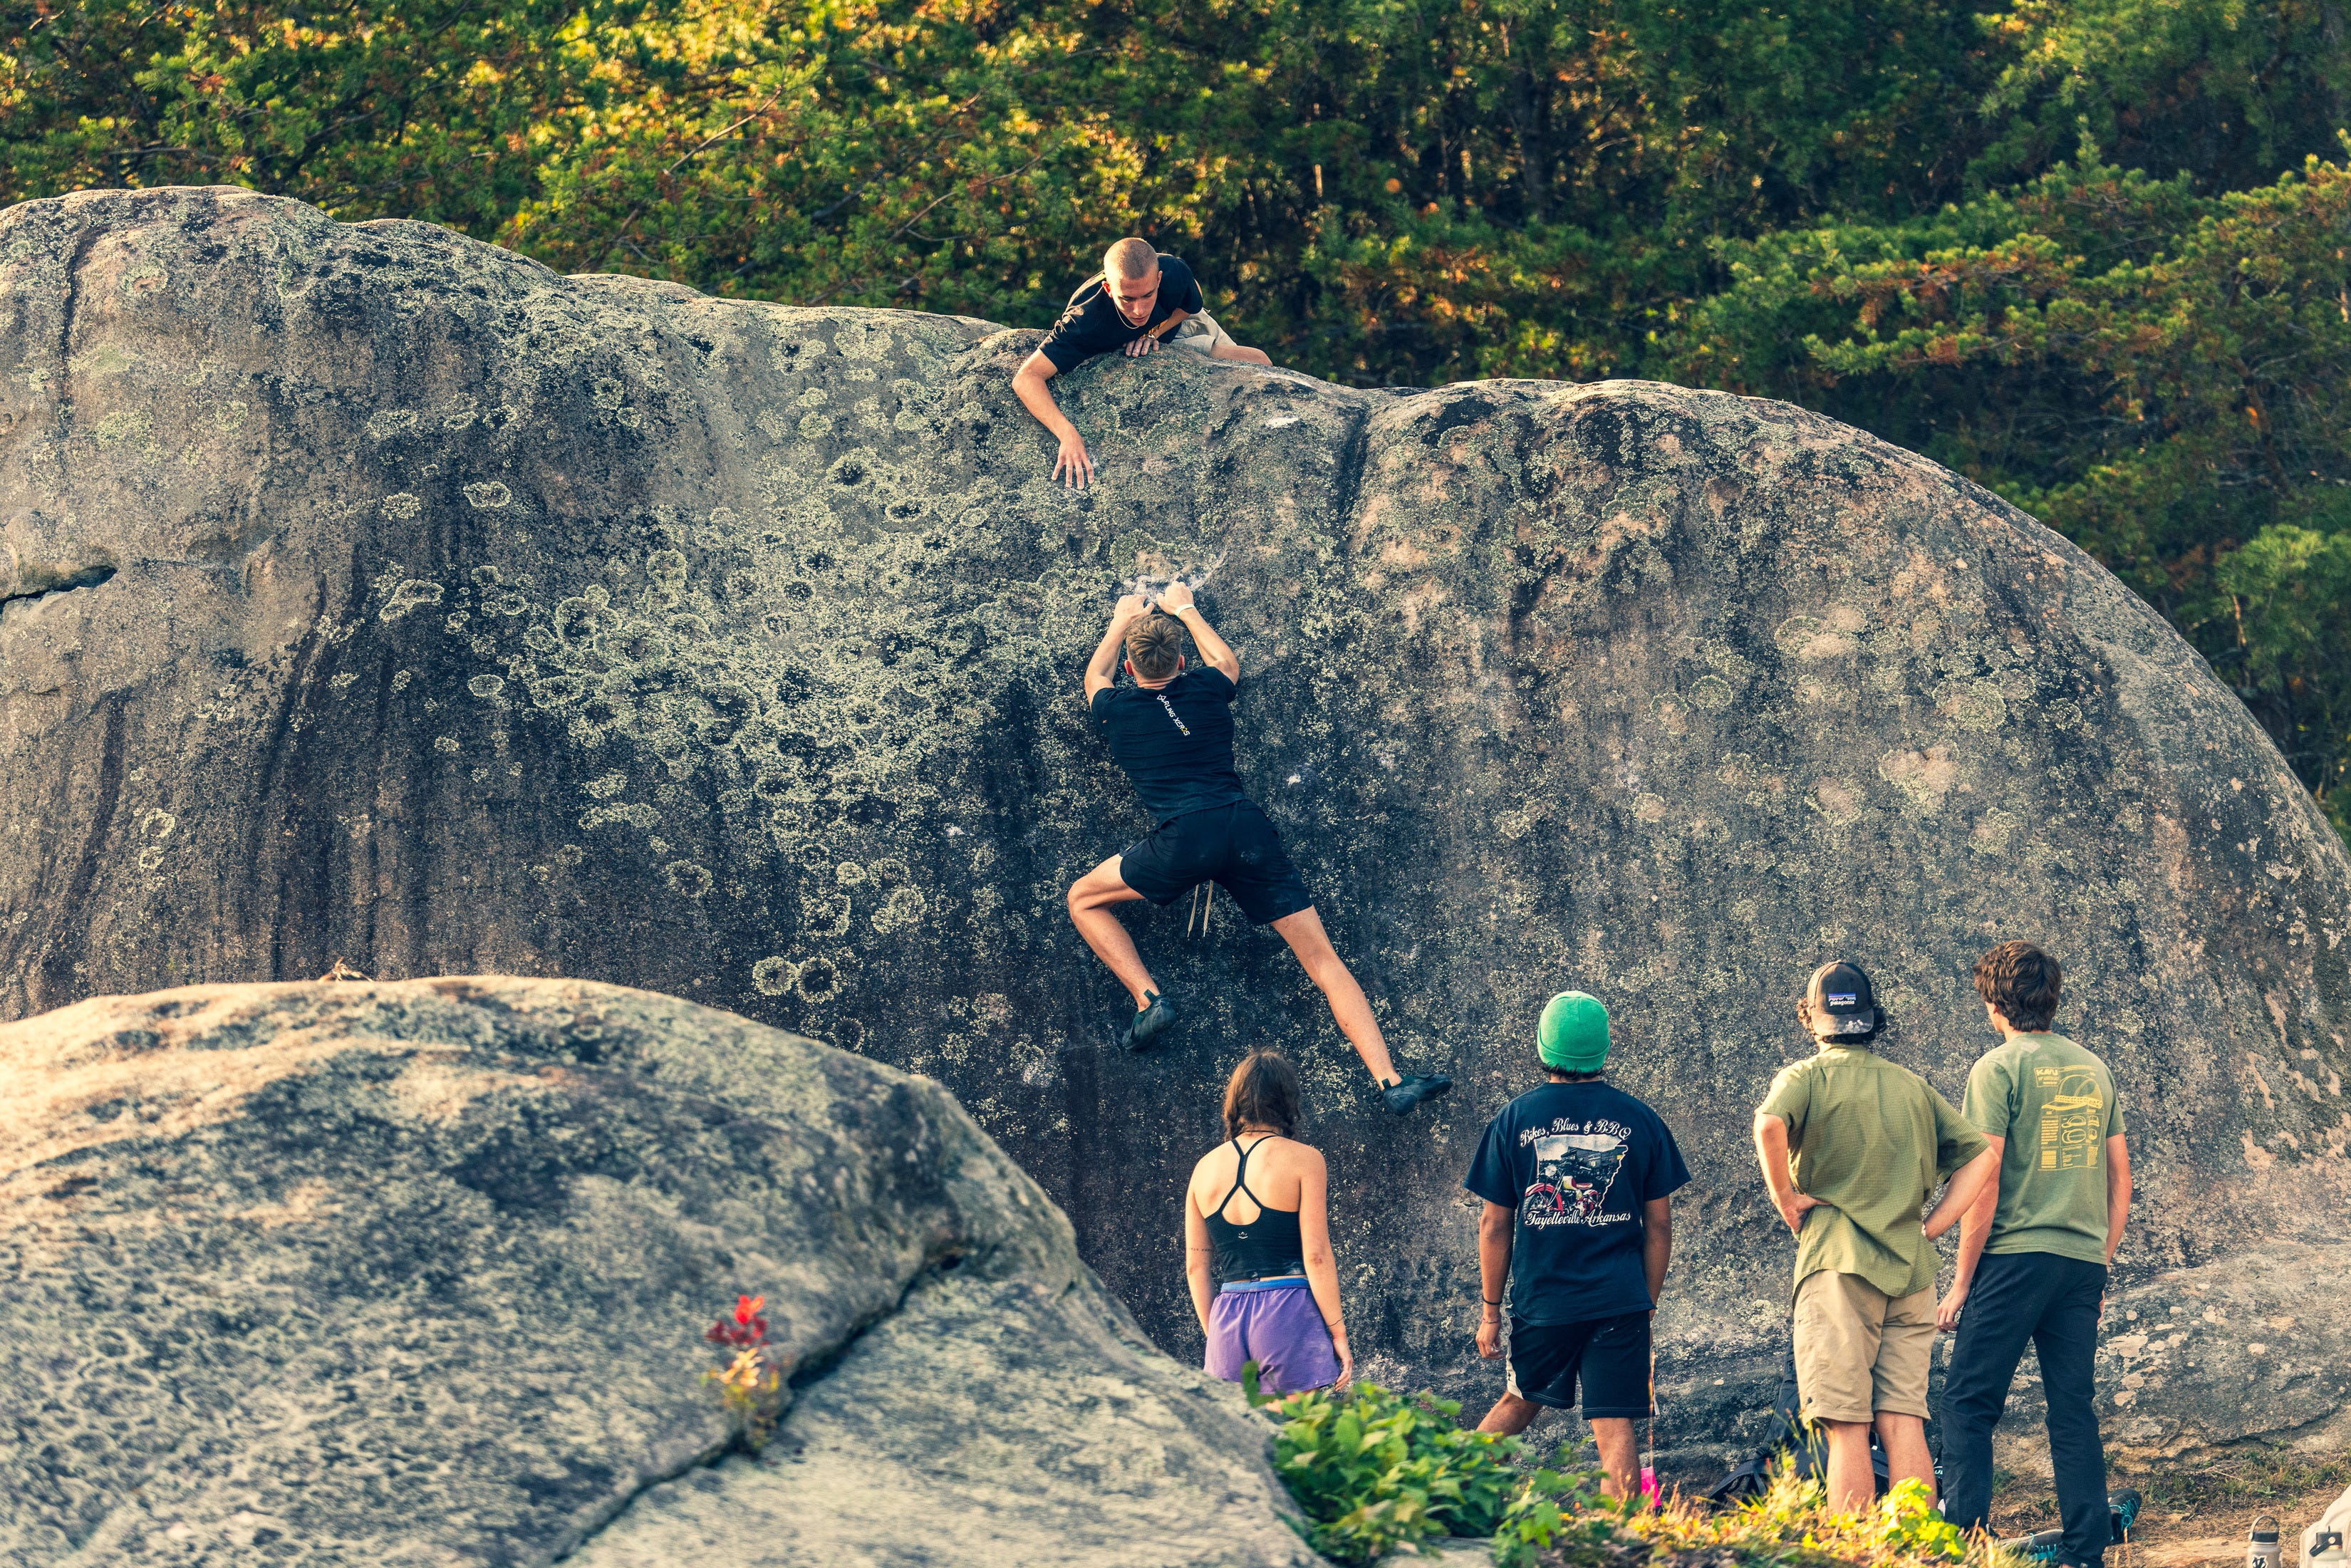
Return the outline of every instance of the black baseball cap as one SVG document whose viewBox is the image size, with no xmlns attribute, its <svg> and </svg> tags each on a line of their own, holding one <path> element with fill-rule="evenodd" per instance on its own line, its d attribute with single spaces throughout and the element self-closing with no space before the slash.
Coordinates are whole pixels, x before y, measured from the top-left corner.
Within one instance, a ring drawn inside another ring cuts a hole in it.
<svg viewBox="0 0 2351 1568">
<path fill-rule="evenodd" d="M 1869 977 L 1857 964 L 1840 959 L 1823 966 L 1812 974 L 1805 998 L 1812 1005 L 1814 1034 L 1830 1038 L 1874 1035 L 1881 1021 Z"/>
</svg>

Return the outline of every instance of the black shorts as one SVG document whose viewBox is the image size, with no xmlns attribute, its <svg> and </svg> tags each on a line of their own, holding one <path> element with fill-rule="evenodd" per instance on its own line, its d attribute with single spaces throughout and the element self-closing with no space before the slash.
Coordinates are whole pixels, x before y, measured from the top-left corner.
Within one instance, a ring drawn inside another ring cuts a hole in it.
<svg viewBox="0 0 2351 1568">
<path fill-rule="evenodd" d="M 1510 1393 L 1541 1406 L 1564 1410 L 1576 1408 L 1580 1376 L 1583 1418 L 1644 1418 L 1652 1414 L 1650 1312 L 1639 1312 L 1611 1318 L 1553 1325 L 1536 1325 L 1513 1318 L 1507 1347 L 1508 1385 Z"/>
<path fill-rule="evenodd" d="M 1253 924 L 1263 925 L 1313 906 L 1302 878 L 1281 847 L 1279 831 L 1254 803 L 1244 800 L 1175 817 L 1123 852 L 1118 870 L 1126 885 L 1156 905 L 1169 904 L 1201 883 L 1212 881 L 1226 890 Z"/>
</svg>

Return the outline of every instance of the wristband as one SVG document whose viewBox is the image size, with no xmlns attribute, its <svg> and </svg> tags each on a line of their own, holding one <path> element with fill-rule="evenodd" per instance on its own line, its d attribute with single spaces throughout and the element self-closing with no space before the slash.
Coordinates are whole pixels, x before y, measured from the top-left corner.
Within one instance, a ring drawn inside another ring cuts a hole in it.
<svg viewBox="0 0 2351 1568">
<path fill-rule="evenodd" d="M 1486 1306 L 1499 1308 L 1502 1305 L 1501 1301 L 1494 1300 L 1487 1300 L 1481 1297 L 1481 1303 Z"/>
</svg>

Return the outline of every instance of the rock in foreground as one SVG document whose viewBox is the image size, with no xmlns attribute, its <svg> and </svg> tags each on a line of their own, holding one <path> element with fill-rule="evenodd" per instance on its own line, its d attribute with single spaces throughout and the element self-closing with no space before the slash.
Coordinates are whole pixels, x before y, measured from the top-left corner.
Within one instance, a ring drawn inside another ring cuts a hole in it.
<svg viewBox="0 0 2351 1568">
<path fill-rule="evenodd" d="M 32 1568 L 277 1563 L 343 1565 L 595 1563 L 873 1564 L 1301 1564 L 1313 1561 L 1275 1511 L 1287 1503 L 1263 1461 L 1264 1433 L 1231 1391 L 1159 1355 L 1077 1257 L 1067 1221 L 936 1085 L 736 1017 L 654 995 L 560 980 L 443 979 L 403 983 L 216 987 L 91 1001 L 0 1030 L 0 1561 Z M 798 1369 L 794 1402 L 765 1458 L 705 1466 L 726 1433 L 696 1375 L 717 1357 L 698 1334 L 738 1291 L 765 1291 L 770 1324 Z"/>
<path fill-rule="evenodd" d="M 2350 1197 L 2351 868 L 2311 802 L 2231 692 L 2148 608 L 2062 538 L 1929 462 L 1789 406 L 1640 383 L 1481 383 L 1396 396 L 1172 353 L 1092 361 L 1053 383 L 1104 474 L 1082 497 L 1050 483 L 1050 446 L 1008 388 L 1035 336 L 943 316 L 733 303 L 621 277 L 570 278 L 423 224 L 349 225 L 250 193 L 174 189 L 25 204 L 0 225 L 0 1016 L 173 984 L 308 977 L 342 957 L 371 974 L 566 973 L 695 997 L 938 1078 L 1071 1216 L 1083 1254 L 1171 1353 L 1196 1354 L 1176 1217 L 1226 1072 L 1246 1045 L 1276 1042 L 1300 1059 L 1334 1178 L 1334 1236 L 1367 1372 L 1490 1400 L 1500 1377 L 1474 1357 L 1475 1242 L 1458 1184 L 1482 1121 L 1532 1079 L 1531 1019 L 1556 988 L 1596 991 L 1617 1018 L 1616 1081 L 1656 1102 L 1691 1156 L 1661 1357 L 1667 1447 L 1734 1448 L 1761 1417 L 1785 1342 L 1788 1240 L 1762 1197 L 1748 1141 L 1750 1109 L 1801 1042 L 1792 1012 L 1805 971 L 1837 952 L 1863 959 L 1898 1022 L 1885 1049 L 1955 1095 L 1989 1036 L 1966 976 L 1994 939 L 2043 939 L 2071 976 L 2064 1025 L 2115 1065 L 2142 1182 L 2104 1383 L 2116 1441 L 2158 1448 L 2307 1429 L 2346 1406 L 2351 1310 L 2313 1295 L 2299 1249 L 2335 1245 Z M 1241 653 L 1242 773 L 1275 817 L 1405 1061 L 1454 1071 L 1460 1089 L 1403 1124 L 1386 1117 L 1286 950 L 1217 901 L 1204 938 L 1178 909 L 1129 912 L 1147 957 L 1189 1008 L 1185 1030 L 1144 1059 L 1103 1049 L 1119 993 L 1068 926 L 1062 888 L 1147 826 L 1081 716 L 1078 674 L 1120 585 L 1182 571 Z"/>
</svg>

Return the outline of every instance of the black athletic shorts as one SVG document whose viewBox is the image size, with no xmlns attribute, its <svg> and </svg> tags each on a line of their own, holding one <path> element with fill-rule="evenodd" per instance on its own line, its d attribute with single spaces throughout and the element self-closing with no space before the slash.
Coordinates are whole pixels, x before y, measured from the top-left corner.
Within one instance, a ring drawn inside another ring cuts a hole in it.
<svg viewBox="0 0 2351 1568">
<path fill-rule="evenodd" d="M 1508 1387 L 1512 1394 L 1540 1406 L 1562 1410 L 1574 1409 L 1581 1380 L 1583 1418 L 1646 1418 L 1651 1413 L 1651 1357 L 1650 1312 L 1639 1312 L 1611 1318 L 1553 1325 L 1536 1325 L 1513 1318 L 1507 1347 Z"/>
<path fill-rule="evenodd" d="M 1167 905 L 1203 882 L 1212 881 L 1228 891 L 1250 922 L 1260 926 L 1313 906 L 1301 876 L 1282 849 L 1278 829 L 1253 802 L 1244 800 L 1188 813 L 1167 821 L 1121 855 L 1119 873 L 1125 884 L 1156 905 Z"/>
</svg>

